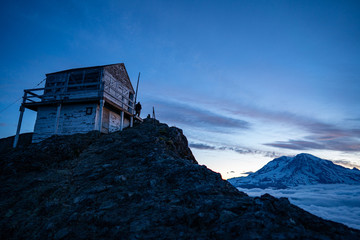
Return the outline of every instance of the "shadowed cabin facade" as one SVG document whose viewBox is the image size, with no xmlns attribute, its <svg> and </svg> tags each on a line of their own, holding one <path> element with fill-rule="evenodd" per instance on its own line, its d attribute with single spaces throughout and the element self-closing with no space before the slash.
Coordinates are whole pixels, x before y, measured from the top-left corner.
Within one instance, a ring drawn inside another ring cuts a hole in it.
<svg viewBox="0 0 360 240">
<path fill-rule="evenodd" d="M 14 147 L 16 147 L 21 126 L 22 119 L 25 108 L 36 111 L 37 115 L 32 142 L 35 143 L 40 141 L 53 135 L 67 135 L 77 133 L 84 133 L 95 130 L 105 133 L 121 130 L 126 127 L 132 126 L 134 118 L 134 98 L 135 92 L 123 63 L 92 67 L 72 69 L 46 74 L 45 88 L 31 89 L 24 90 L 23 101 L 20 108 L 20 114 L 17 132 L 15 138 Z"/>
</svg>

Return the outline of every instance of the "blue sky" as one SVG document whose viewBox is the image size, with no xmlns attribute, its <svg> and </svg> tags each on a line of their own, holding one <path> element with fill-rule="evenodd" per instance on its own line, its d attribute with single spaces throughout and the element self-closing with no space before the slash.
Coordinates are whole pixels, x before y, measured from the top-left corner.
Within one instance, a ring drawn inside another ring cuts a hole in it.
<svg viewBox="0 0 360 240">
<path fill-rule="evenodd" d="M 18 115 L 19 102 L 1 111 L 22 96 L 22 89 L 32 88 L 44 78 L 46 73 L 72 68 L 124 62 L 134 85 L 138 75 L 141 71 L 141 80 L 138 99 L 142 102 L 144 117 L 155 106 L 157 117 L 163 122 L 182 128 L 198 161 L 219 172 L 226 178 L 248 171 L 255 171 L 276 156 L 305 152 L 349 165 L 360 165 L 360 3 L 356 1 L 66 1 L 13 1 L 4 3 L 0 11 L 0 23 L 3 34 L 0 40 L 1 55 L 0 76 L 0 138 L 15 134 Z M 22 132 L 32 131 L 36 113 L 26 110 Z"/>
</svg>

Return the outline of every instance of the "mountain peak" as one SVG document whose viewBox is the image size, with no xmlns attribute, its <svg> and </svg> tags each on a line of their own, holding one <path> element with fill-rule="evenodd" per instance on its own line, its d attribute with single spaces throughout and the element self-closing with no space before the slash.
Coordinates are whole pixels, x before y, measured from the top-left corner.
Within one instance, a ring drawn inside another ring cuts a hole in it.
<svg viewBox="0 0 360 240">
<path fill-rule="evenodd" d="M 271 161 L 258 171 L 246 177 L 242 177 L 229 179 L 229 182 L 238 187 L 249 188 L 257 187 L 262 188 L 272 187 L 273 188 L 283 188 L 301 185 L 324 184 L 342 183 L 349 184 L 360 184 L 360 171 L 353 170 L 337 165 L 330 161 L 322 159 L 307 153 L 302 153 L 292 157 L 282 156 Z"/>
<path fill-rule="evenodd" d="M 311 154 L 307 153 L 301 153 L 299 154 L 298 153 L 295 157 L 295 158 L 299 158 L 314 159 L 321 159 Z"/>
</svg>

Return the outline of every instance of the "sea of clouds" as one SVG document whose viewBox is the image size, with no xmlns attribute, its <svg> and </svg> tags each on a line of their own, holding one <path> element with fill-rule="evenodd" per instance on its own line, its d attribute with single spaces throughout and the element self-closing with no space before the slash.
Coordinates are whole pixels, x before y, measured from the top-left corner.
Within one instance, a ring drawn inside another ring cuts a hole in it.
<svg viewBox="0 0 360 240">
<path fill-rule="evenodd" d="M 291 203 L 313 214 L 325 219 L 341 223 L 353 228 L 360 229 L 360 185 L 330 184 L 320 184 L 318 185 L 313 185 L 299 186 L 287 189 L 264 189 L 254 188 L 252 189 L 238 188 L 239 190 L 244 192 L 253 197 L 262 195 L 268 193 L 275 197 L 287 197 Z"/>
</svg>

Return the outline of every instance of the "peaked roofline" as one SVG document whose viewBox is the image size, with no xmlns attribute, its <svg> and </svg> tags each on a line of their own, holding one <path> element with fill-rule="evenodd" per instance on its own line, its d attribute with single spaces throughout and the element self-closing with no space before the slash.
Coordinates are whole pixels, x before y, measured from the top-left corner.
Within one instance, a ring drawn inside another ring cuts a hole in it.
<svg viewBox="0 0 360 240">
<path fill-rule="evenodd" d="M 110 66 L 117 65 L 124 65 L 124 67 L 125 67 L 124 63 L 116 63 L 114 64 L 110 64 L 94 66 L 86 67 L 75 68 L 64 70 L 59 71 L 45 74 L 46 76 L 54 74 L 62 73 L 64 72 L 75 71 L 87 69 L 91 69 Z M 126 68 L 125 69 L 126 71 Z"/>
<path fill-rule="evenodd" d="M 124 69 L 128 79 L 129 79 L 131 89 L 135 95 L 135 91 L 132 85 L 132 83 L 127 71 L 124 63 L 118 63 L 124 65 Z M 112 65 L 108 65 L 108 66 L 115 65 L 117 64 L 110 64 Z"/>
</svg>

